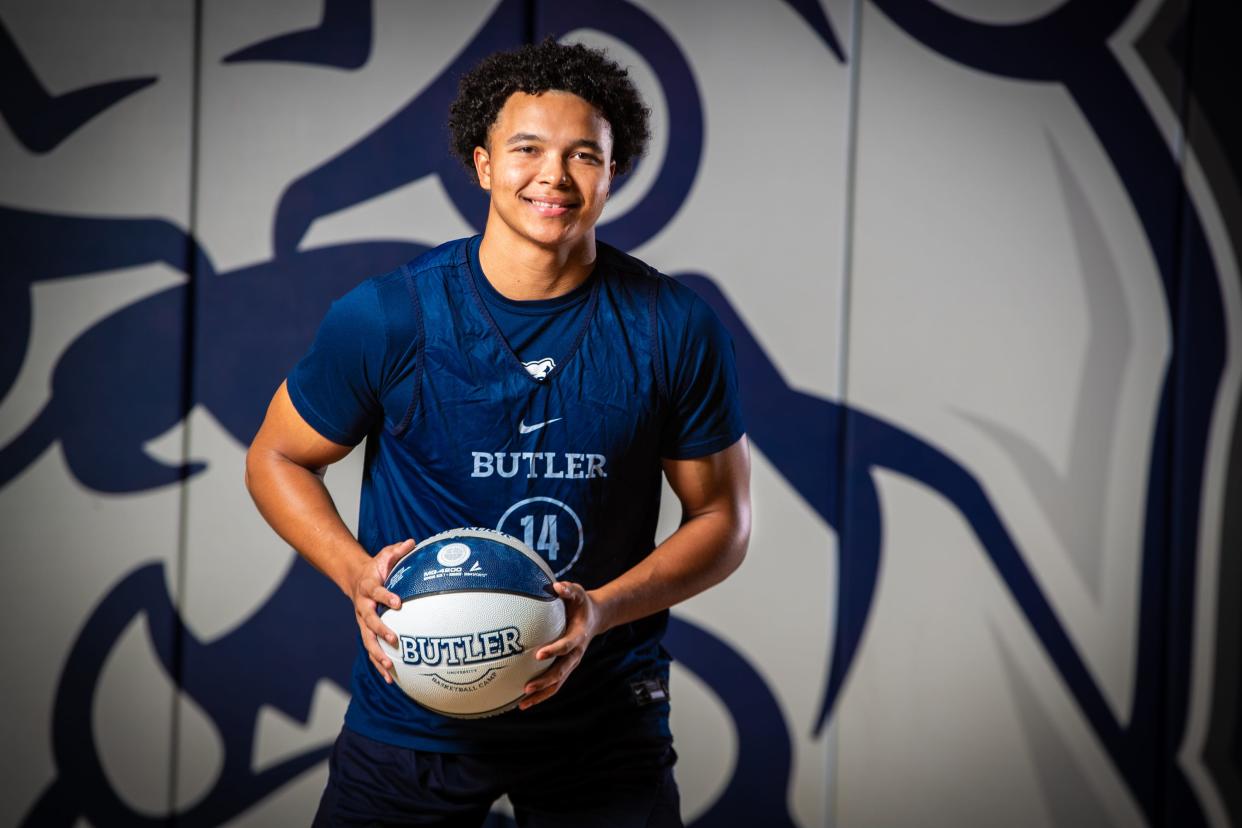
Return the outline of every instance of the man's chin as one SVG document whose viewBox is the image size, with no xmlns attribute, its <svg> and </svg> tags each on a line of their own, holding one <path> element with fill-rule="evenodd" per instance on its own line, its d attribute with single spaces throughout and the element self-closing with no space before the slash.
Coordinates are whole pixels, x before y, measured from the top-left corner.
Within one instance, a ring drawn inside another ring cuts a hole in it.
<svg viewBox="0 0 1242 828">
<path fill-rule="evenodd" d="M 582 242 L 587 234 L 574 227 L 559 227 L 554 229 L 546 227 L 542 228 L 531 228 L 522 234 L 524 238 L 533 244 L 550 250 L 561 249 L 567 246 L 572 246 Z"/>
</svg>

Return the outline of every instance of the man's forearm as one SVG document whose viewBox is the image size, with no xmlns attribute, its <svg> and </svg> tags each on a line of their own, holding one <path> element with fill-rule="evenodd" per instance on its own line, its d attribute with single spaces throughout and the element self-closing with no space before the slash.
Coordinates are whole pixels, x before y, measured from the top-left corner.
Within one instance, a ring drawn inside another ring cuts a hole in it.
<svg viewBox="0 0 1242 828">
<path fill-rule="evenodd" d="M 599 608 L 603 622 L 601 631 L 644 617 L 677 604 L 722 581 L 740 565 L 746 553 L 750 531 L 748 511 L 739 505 L 706 512 L 692 517 L 644 559 L 619 577 L 589 593 Z"/>
<path fill-rule="evenodd" d="M 744 484 L 738 488 L 739 498 L 718 500 L 709 507 L 696 509 L 675 533 L 632 568 L 602 587 L 589 591 L 571 582 L 558 582 L 555 589 L 567 606 L 567 626 L 561 638 L 536 650 L 536 659 L 557 659 L 545 673 L 527 683 L 521 706 L 524 710 L 553 696 L 581 661 L 592 638 L 607 630 L 668 608 L 716 584 L 737 568 L 744 556 L 749 536 L 749 503 Z"/>
<path fill-rule="evenodd" d="M 253 447 L 246 457 L 246 485 L 261 514 L 277 533 L 317 569 L 326 575 L 347 595 L 351 595 L 353 572 L 370 557 L 353 536 L 341 518 L 320 474 L 283 457 L 278 452 Z"/>
</svg>

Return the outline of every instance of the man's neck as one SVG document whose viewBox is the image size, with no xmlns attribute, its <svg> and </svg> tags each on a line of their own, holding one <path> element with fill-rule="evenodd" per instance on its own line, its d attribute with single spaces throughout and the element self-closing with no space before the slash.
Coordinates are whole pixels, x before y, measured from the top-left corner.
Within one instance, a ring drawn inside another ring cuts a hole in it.
<svg viewBox="0 0 1242 828">
<path fill-rule="evenodd" d="M 549 248 L 534 244 L 510 232 L 494 230 L 497 222 L 489 221 L 480 244 L 479 259 L 485 278 L 504 297 L 518 301 L 548 299 L 567 294 L 579 286 L 590 276 L 595 264 L 596 246 L 593 232 L 564 248 Z"/>
</svg>

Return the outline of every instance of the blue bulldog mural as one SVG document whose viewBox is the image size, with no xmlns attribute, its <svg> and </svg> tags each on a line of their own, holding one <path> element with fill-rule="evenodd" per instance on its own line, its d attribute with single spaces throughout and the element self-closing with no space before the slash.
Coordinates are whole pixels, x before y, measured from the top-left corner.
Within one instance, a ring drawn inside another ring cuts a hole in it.
<svg viewBox="0 0 1242 828">
<path fill-rule="evenodd" d="M 709 302 L 734 337 L 750 439 L 839 540 L 836 622 L 816 721 L 804 725 L 822 732 L 855 662 L 875 596 L 887 520 L 876 487 L 876 471 L 896 471 L 937 491 L 962 514 L 1142 811 L 1153 824 L 1204 825 L 1204 811 L 1174 756 L 1186 726 L 1197 542 L 1210 421 L 1224 369 L 1226 338 L 1219 275 L 1176 157 L 1107 43 L 1134 8 L 1134 0 L 1070 0 L 1037 20 L 1006 26 L 968 21 L 931 2 L 873 0 L 874 7 L 927 48 L 979 72 L 1064 85 L 1107 154 L 1137 214 L 1159 271 L 1172 324 L 1172 356 L 1161 388 L 1148 470 L 1133 705 L 1119 721 L 976 474 L 948 452 L 873 413 L 793 388 L 712 273 L 674 273 Z M 199 240 L 160 218 L 106 218 L 56 214 L 0 205 L 6 264 L 0 294 L 0 399 L 17 378 L 31 333 L 31 285 L 40 281 L 159 261 L 189 278 L 125 307 L 85 330 L 57 360 L 48 404 L 0 450 L 0 488 L 56 443 L 79 484 L 102 493 L 138 492 L 173 485 L 203 471 L 202 463 L 166 464 L 143 447 L 203 405 L 239 444 L 249 444 L 273 390 L 306 347 L 330 303 L 365 274 L 382 272 L 425 251 L 408 242 L 353 242 L 305 250 L 299 247 L 313 221 L 415 181 L 434 176 L 467 222 L 481 230 L 487 203 L 447 151 L 442 125 L 460 73 L 487 53 L 587 27 L 607 33 L 640 53 L 657 76 L 668 104 L 668 148 L 640 204 L 599 228 L 600 237 L 623 249 L 635 249 L 668 225 L 687 199 L 699 169 L 705 141 L 704 110 L 690 63 L 675 39 L 646 11 L 627 2 L 564 4 L 502 0 L 439 76 L 349 148 L 287 184 L 273 215 L 271 260 L 222 272 Z M 105 659 L 134 618 L 147 615 L 154 651 L 170 676 L 212 721 L 225 742 L 223 768 L 208 794 L 170 819 L 182 826 L 216 825 L 237 816 L 327 756 L 325 745 L 256 772 L 251 768 L 256 716 L 265 704 L 304 722 L 316 683 L 326 678 L 346 689 L 356 632 L 350 617 L 317 610 L 338 601 L 333 585 L 298 558 L 263 606 L 232 631 L 210 642 L 199 641 L 180 620 L 160 565 L 141 566 L 109 589 L 82 627 L 56 694 L 52 736 L 57 776 L 25 818 L 25 825 L 164 824 L 170 820 L 136 813 L 111 789 L 91 740 L 92 701 Z M 791 728 L 764 679 L 744 655 L 705 629 L 675 615 L 666 640 L 670 651 L 721 698 L 737 729 L 738 760 L 728 785 L 695 825 L 790 825 Z M 139 77 L 106 82 L 54 98 L 39 85 L 12 36 L 0 25 L 0 61 L 8 78 L 0 105 L 10 129 L 31 152 L 47 152 L 101 111 L 159 80 Z M 319 26 L 273 37 L 227 55 L 225 62 L 272 61 L 351 69 L 365 65 L 371 53 L 372 4 L 326 0 Z M 851 59 L 818 2 L 786 0 L 843 68 Z M 318 644 L 316 660 L 277 644 L 288 624 Z"/>
</svg>

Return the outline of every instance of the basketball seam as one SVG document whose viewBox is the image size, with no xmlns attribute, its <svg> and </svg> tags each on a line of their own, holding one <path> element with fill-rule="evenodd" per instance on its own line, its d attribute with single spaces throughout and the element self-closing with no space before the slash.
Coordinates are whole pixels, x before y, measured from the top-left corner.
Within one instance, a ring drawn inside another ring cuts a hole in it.
<svg viewBox="0 0 1242 828">
<path fill-rule="evenodd" d="M 463 527 L 444 531 L 421 541 L 408 553 L 392 565 L 393 572 L 407 559 L 432 543 L 452 538 L 478 537 L 496 541 L 515 550 L 537 565 L 551 581 L 556 582 L 556 576 L 547 563 L 536 553 L 516 538 L 499 530 L 482 527 Z"/>
<path fill-rule="evenodd" d="M 464 588 L 448 590 L 440 590 L 418 594 L 414 594 L 407 597 L 398 596 L 404 604 L 422 598 L 443 595 L 449 595 L 473 592 L 481 592 L 489 594 L 501 594 L 529 598 L 536 601 L 548 603 L 559 600 L 559 596 L 542 596 L 522 591 L 492 587 L 481 587 L 477 588 Z M 379 610 L 388 611 L 393 608 L 380 606 Z"/>
</svg>

